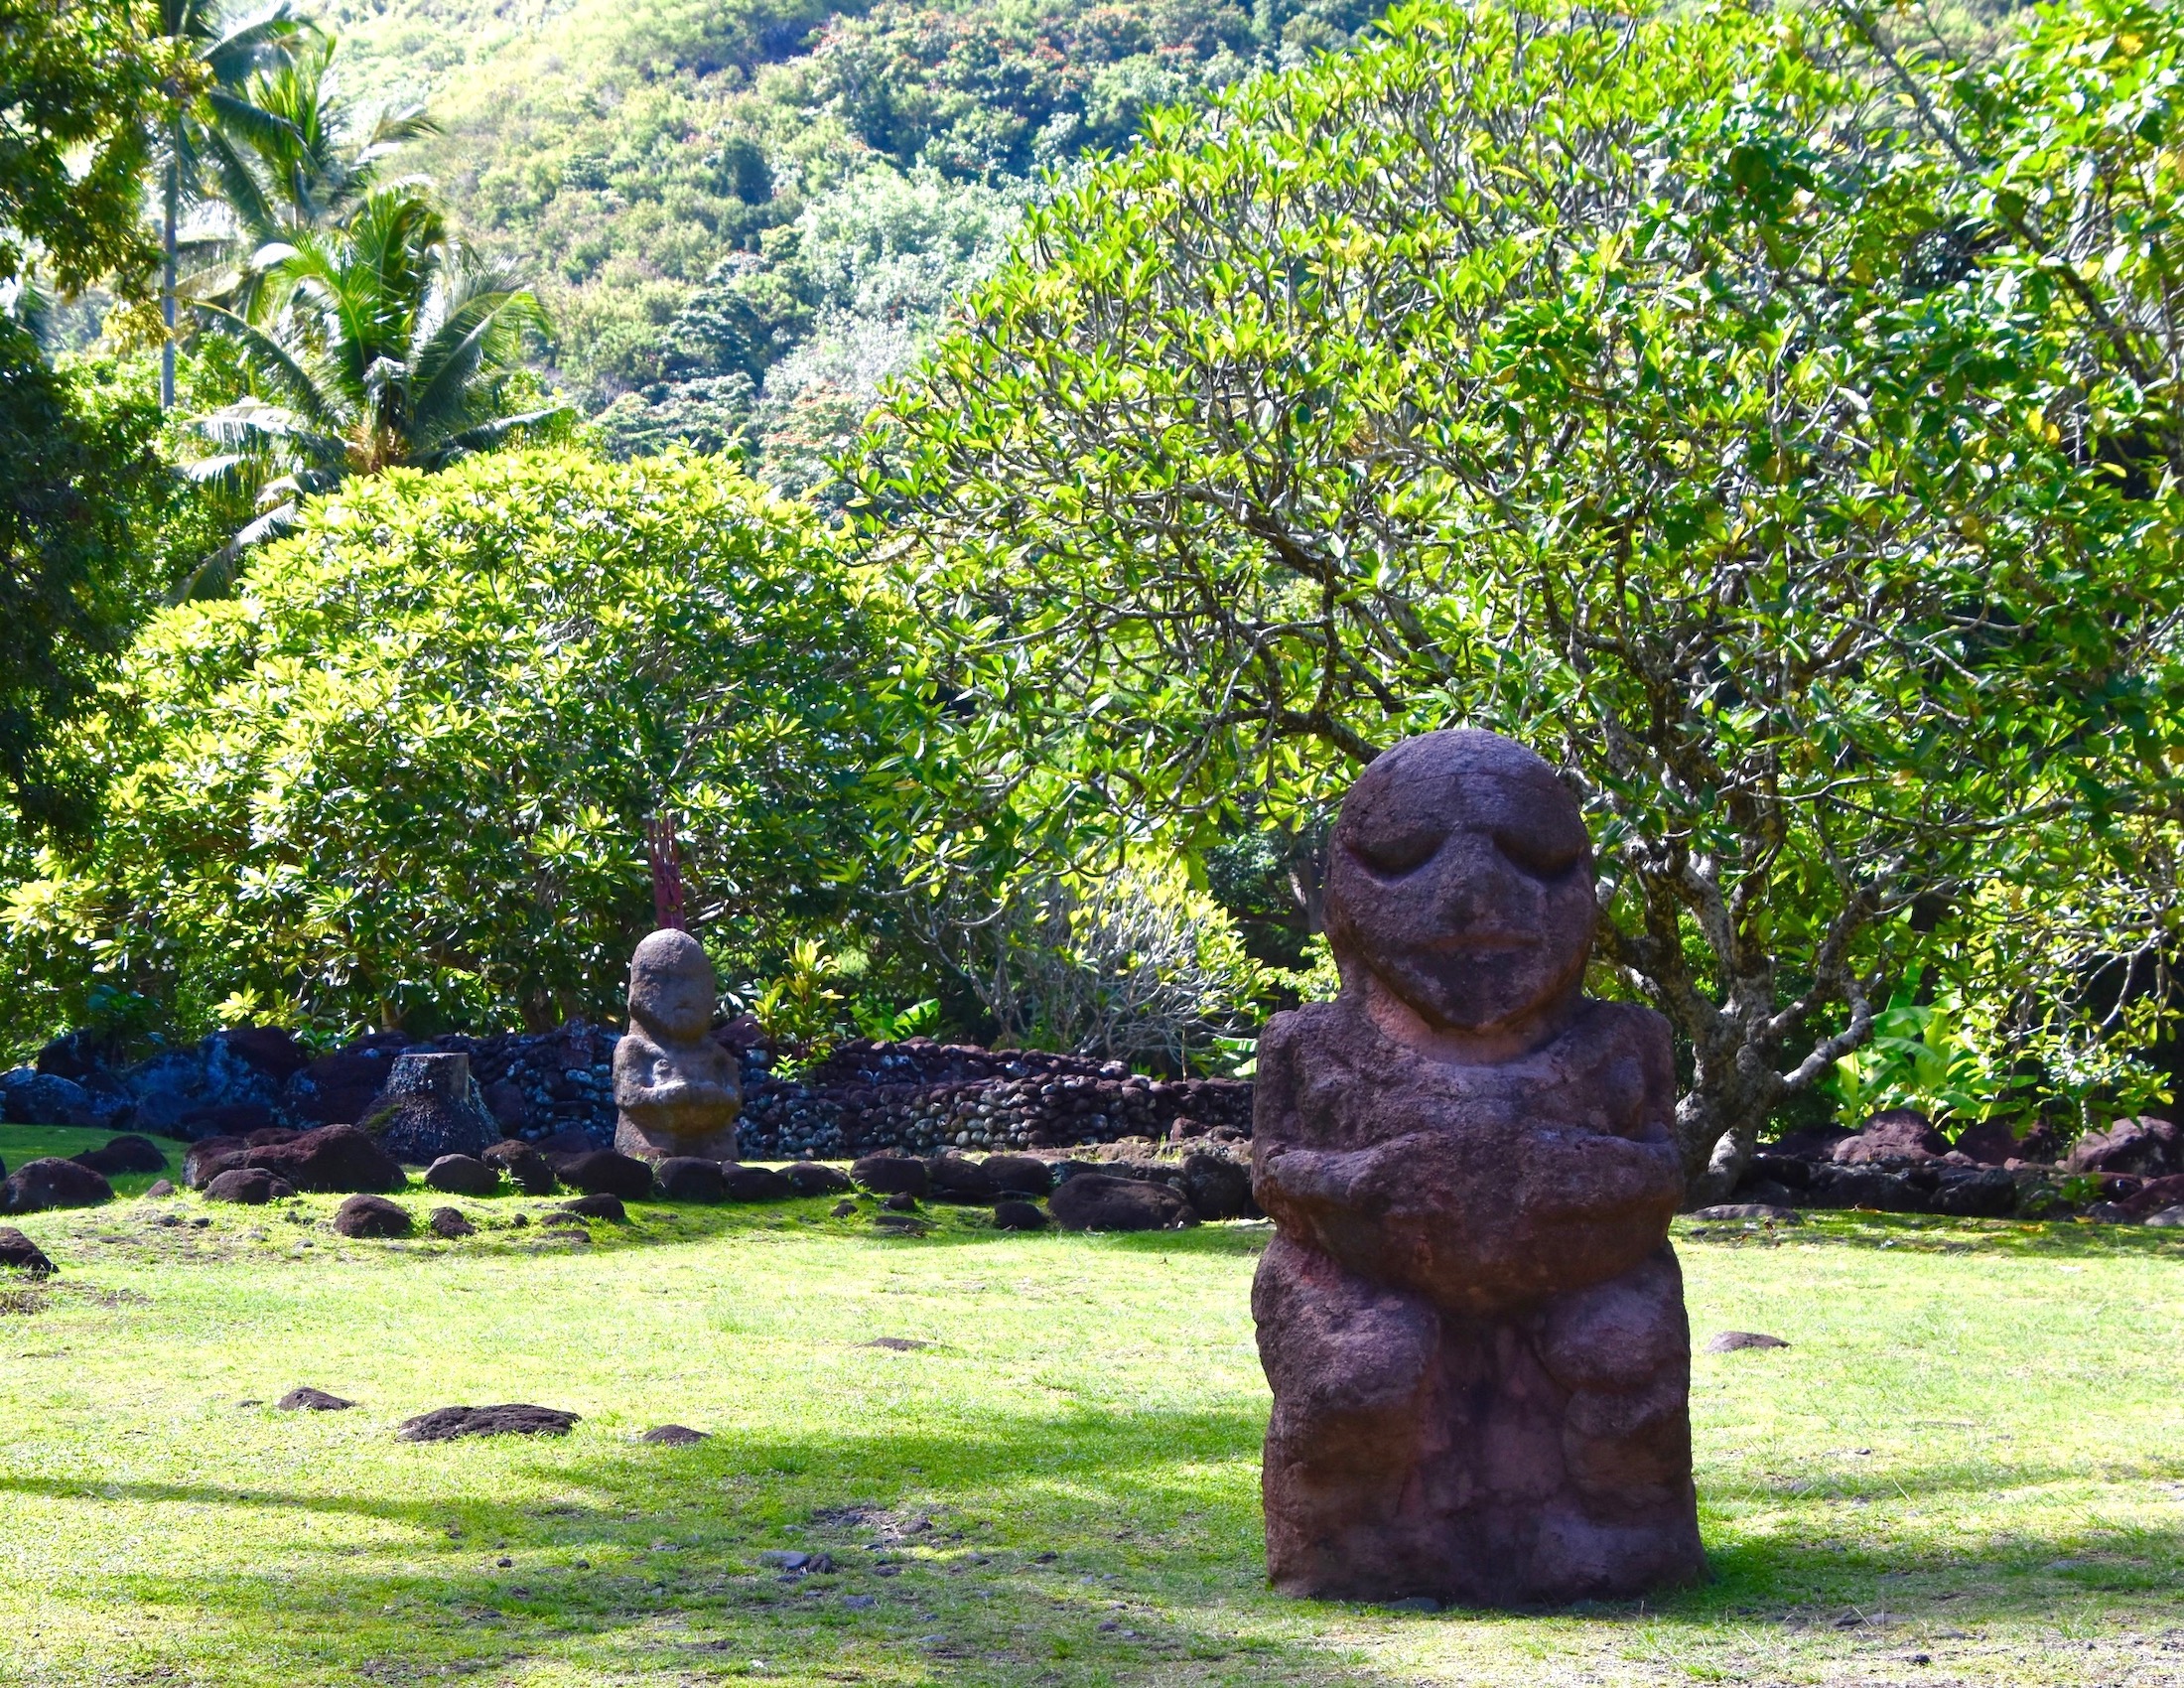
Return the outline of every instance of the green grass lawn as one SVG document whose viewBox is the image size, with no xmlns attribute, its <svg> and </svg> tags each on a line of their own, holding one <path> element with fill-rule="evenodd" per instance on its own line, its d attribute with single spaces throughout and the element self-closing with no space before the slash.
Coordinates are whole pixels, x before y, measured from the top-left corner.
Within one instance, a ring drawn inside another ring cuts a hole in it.
<svg viewBox="0 0 2184 1688">
<path fill-rule="evenodd" d="M 638 1207 L 628 1228 L 594 1224 L 588 1242 L 541 1232 L 539 1200 L 454 1201 L 485 1227 L 460 1244 L 343 1242 L 327 1227 L 331 1196 L 248 1210 L 183 1197 L 18 1220 L 64 1268 L 48 1292 L 11 1291 L 0 1321 L 0 1684 L 688 1684 L 747 1676 L 814 1683 L 1416 1685 L 1662 1682 L 2147 1683 L 2184 1681 L 2184 1440 L 2178 1433 L 2184 1240 L 2174 1231 L 1829 1216 L 1774 1238 L 1715 1227 L 1682 1244 L 1697 1337 L 1729 1328 L 1780 1334 L 1792 1347 L 1696 1358 L 1693 1412 L 1711 1585 L 1650 1603 L 1541 1616 L 1420 1615 L 1280 1600 L 1264 1588 L 1256 1478 L 1267 1398 L 1252 1345 L 1246 1289 L 1264 1226 L 1131 1237 L 998 1234 L 978 1211 L 943 1213 L 926 1237 L 888 1237 L 814 1200 L 758 1209 Z M 437 1405 L 529 1401 L 585 1415 L 567 1439 L 401 1444 L 398 1421 Z M 100 1141 L 96 1134 L 0 1130 L 6 1161 Z M 281 1414 L 270 1403 L 301 1383 L 356 1399 L 349 1413 Z M 760 1554 L 826 1551 L 836 1570 L 785 1581 Z M 713 1433 L 691 1448 L 637 1441 L 665 1421 Z"/>
</svg>

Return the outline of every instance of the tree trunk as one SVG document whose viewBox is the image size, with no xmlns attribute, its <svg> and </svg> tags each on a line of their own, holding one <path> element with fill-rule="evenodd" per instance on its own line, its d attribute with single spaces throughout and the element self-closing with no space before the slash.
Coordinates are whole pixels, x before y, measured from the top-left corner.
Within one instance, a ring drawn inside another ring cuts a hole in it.
<svg viewBox="0 0 2184 1688">
<path fill-rule="evenodd" d="M 178 282 L 177 252 L 179 206 L 179 163 L 171 160 L 165 173 L 164 192 L 164 257 L 162 309 L 165 332 L 162 349 L 160 403 L 163 410 L 171 410 L 175 402 L 177 294 Z"/>
</svg>

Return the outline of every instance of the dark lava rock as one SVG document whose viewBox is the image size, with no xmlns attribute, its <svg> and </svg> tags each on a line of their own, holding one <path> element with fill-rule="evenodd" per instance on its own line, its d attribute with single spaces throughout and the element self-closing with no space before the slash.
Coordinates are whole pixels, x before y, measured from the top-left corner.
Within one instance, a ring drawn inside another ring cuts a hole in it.
<svg viewBox="0 0 2184 1688">
<path fill-rule="evenodd" d="M 849 1192 L 853 1187 L 849 1177 L 838 1169 L 811 1162 L 799 1162 L 786 1167 L 782 1173 L 798 1196 L 810 1196 Z"/>
<path fill-rule="evenodd" d="M 1831 1160 L 1836 1145 L 1852 1134 L 1847 1129 L 1837 1125 L 1826 1125 L 1794 1131 L 1772 1144 L 1761 1146 L 1759 1154 L 1797 1161 Z"/>
<path fill-rule="evenodd" d="M 172 1197 L 177 1194 L 177 1187 L 170 1181 L 164 1178 L 157 1181 L 144 1192 L 144 1198 L 153 1199 Z"/>
<path fill-rule="evenodd" d="M 647 1163 L 613 1150 L 595 1150 L 566 1159 L 557 1169 L 561 1182 L 589 1196 L 609 1195 L 627 1200 L 649 1199 L 653 1187 L 653 1170 Z"/>
<path fill-rule="evenodd" d="M 2083 1217 L 2090 1222 L 2108 1224 L 2125 1224 L 2134 1222 L 2132 1215 L 2118 1203 L 2108 1201 L 2095 1201 L 2084 1208 Z"/>
<path fill-rule="evenodd" d="M 355 1238 L 389 1238 L 407 1236 L 412 1228 L 411 1215 L 401 1206 L 376 1195 L 359 1194 L 351 1196 L 339 1206 L 333 1220 L 333 1227 L 339 1235 Z"/>
<path fill-rule="evenodd" d="M 601 1219 L 618 1224 L 626 1222 L 627 1214 L 621 1198 L 611 1192 L 599 1192 L 565 1203 L 561 1211 L 585 1219 Z"/>
<path fill-rule="evenodd" d="M 349 1410 L 356 1404 L 351 1401 L 311 1387 L 300 1387 L 284 1395 L 275 1405 L 282 1411 L 312 1411 L 317 1412 Z"/>
<path fill-rule="evenodd" d="M 457 1052 L 406 1052 L 396 1056 L 367 1117 L 361 1123 L 394 1157 L 427 1164 L 449 1154 L 477 1156 L 501 1138 L 501 1126 L 486 1109 L 471 1072 L 468 1055 Z"/>
<path fill-rule="evenodd" d="M 999 1193 L 996 1183 L 982 1164 L 954 1154 L 942 1154 L 934 1157 L 927 1163 L 928 1189 L 932 1199 L 951 1202 L 984 1203 L 993 1201 Z"/>
<path fill-rule="evenodd" d="M 2009 1124 L 2000 1120 L 1985 1120 L 1969 1125 L 1958 1136 L 1953 1147 L 1955 1151 L 1984 1165 L 1998 1167 L 2012 1159 L 2025 1159 L 2024 1149 Z"/>
<path fill-rule="evenodd" d="M 328 1194 L 384 1194 L 405 1190 L 408 1178 L 392 1155 L 366 1132 L 349 1125 L 333 1125 L 291 1137 L 285 1141 L 248 1147 L 239 1164 L 269 1170 L 302 1190 Z"/>
<path fill-rule="evenodd" d="M 293 1196 L 297 1191 L 288 1182 L 261 1168 L 238 1167 L 219 1174 L 206 1185 L 205 1194 L 208 1199 L 256 1205 Z"/>
<path fill-rule="evenodd" d="M 996 1203 L 993 1219 L 997 1228 L 1014 1231 L 1034 1231 L 1044 1229 L 1048 1221 L 1045 1213 L 1031 1201 L 1020 1199 L 1005 1199 Z"/>
<path fill-rule="evenodd" d="M 982 1165 L 998 1194 L 1043 1197 L 1053 1189 L 1053 1175 L 1049 1164 L 1035 1157 L 1008 1154 L 991 1155 Z"/>
<path fill-rule="evenodd" d="M 906 1192 L 900 1192 L 884 1197 L 882 1204 L 885 1209 L 892 1213 L 914 1213 L 918 1207 L 917 1197 Z"/>
<path fill-rule="evenodd" d="M 131 1134 L 115 1137 L 101 1147 L 70 1157 L 78 1164 L 109 1178 L 122 1175 L 166 1172 L 166 1157 L 158 1147 L 142 1136 Z"/>
<path fill-rule="evenodd" d="M 233 1137 L 253 1142 L 260 1133 L 278 1128 L 272 1107 L 262 1102 L 229 1102 L 192 1108 L 180 1116 L 176 1124 L 176 1132 L 193 1141 L 214 1137 Z"/>
<path fill-rule="evenodd" d="M 796 1193 L 793 1184 L 781 1173 L 768 1169 L 733 1166 L 725 1169 L 729 1200 L 740 1202 L 762 1202 L 791 1198 Z"/>
<path fill-rule="evenodd" d="M 1831 1157 L 1839 1166 L 1938 1159 L 1951 1149 L 1947 1139 L 1937 1132 L 1924 1114 L 1912 1109 L 1889 1109 L 1871 1116 L 1860 1131 L 1836 1143 Z"/>
<path fill-rule="evenodd" d="M 882 1336 L 866 1341 L 865 1346 L 899 1352 L 919 1351 L 927 1348 L 932 1344 L 919 1339 L 894 1336 Z"/>
<path fill-rule="evenodd" d="M 930 1184 L 926 1163 L 897 1153 L 867 1156 L 855 1162 L 851 1169 L 851 1176 L 858 1185 L 877 1195 L 906 1194 L 915 1196 L 927 1194 Z"/>
<path fill-rule="evenodd" d="M 1744 1332 L 1723 1332 L 1709 1338 L 1705 1345 L 1704 1351 L 1710 1353 L 1721 1353 L 1749 1349 L 1778 1349 L 1790 1346 L 1786 1340 L 1767 1334 Z"/>
<path fill-rule="evenodd" d="M 232 1165 L 239 1165 L 250 1146 L 245 1138 L 231 1136 L 212 1136 L 193 1143 L 185 1153 L 183 1165 L 183 1182 L 191 1189 L 202 1190 L 212 1178 Z"/>
<path fill-rule="evenodd" d="M 1731 1221 L 1752 1221 L 1783 1224 L 1801 1224 L 1802 1217 L 1791 1207 L 1758 1202 L 1715 1204 L 1695 1210 L 1691 1216 L 1696 1219 L 1712 1222 Z"/>
<path fill-rule="evenodd" d="M 14 1068 L 0 1074 L 0 1118 L 11 1124 L 79 1127 L 92 1126 L 96 1117 L 91 1095 L 81 1085 L 69 1079 L 29 1068 Z"/>
<path fill-rule="evenodd" d="M 1182 1166 L 1185 1196 L 1200 1219 L 1222 1220 L 1242 1217 L 1255 1211 L 1249 1167 L 1218 1155 L 1192 1154 L 1185 1157 Z"/>
<path fill-rule="evenodd" d="M 449 1205 L 434 1208 L 428 1219 L 429 1227 L 435 1235 L 447 1240 L 455 1240 L 477 1234 L 477 1226 L 459 1210 Z"/>
<path fill-rule="evenodd" d="M 721 1163 L 696 1157 L 668 1157 L 654 1164 L 653 1173 L 661 1198 L 671 1201 L 717 1203 L 728 1198 L 728 1175 Z"/>
<path fill-rule="evenodd" d="M 74 1162 L 49 1156 L 25 1163 L 0 1186 L 0 1211 L 17 1213 L 97 1205 L 113 1199 L 113 1191 L 105 1177 Z"/>
<path fill-rule="evenodd" d="M 1944 1176 L 1930 1202 L 1931 1211 L 1955 1216 L 2001 1217 L 2011 1214 L 2017 1206 L 2018 1193 L 2016 1181 L 2010 1173 L 1997 1167 L 1975 1170 L 1953 1170 Z"/>
<path fill-rule="evenodd" d="M 640 1439 L 643 1443 L 672 1446 L 685 1446 L 695 1444 L 709 1439 L 709 1434 L 682 1425 L 666 1424 L 647 1430 Z"/>
<path fill-rule="evenodd" d="M 34 1242 L 17 1228 L 0 1226 L 0 1269 L 9 1269 L 37 1277 L 51 1276 L 56 1269 L 53 1263 Z"/>
<path fill-rule="evenodd" d="M 441 1193 L 472 1196 L 484 1196 L 496 1194 L 499 1188 L 499 1173 L 481 1160 L 468 1155 L 447 1155 L 435 1160 L 425 1174 L 424 1182 L 427 1187 Z"/>
<path fill-rule="evenodd" d="M 1081 1174 L 1068 1179 L 1051 1196 L 1049 1206 L 1053 1219 L 1065 1229 L 1080 1231 L 1137 1231 L 1174 1228 L 1195 1223 L 1196 1215 L 1184 1197 L 1166 1186 L 1096 1174 Z"/>
<path fill-rule="evenodd" d="M 842 1218 L 855 1215 L 858 1210 L 856 1200 L 849 1198 L 844 1198 L 836 1203 L 830 1210 L 831 1217 Z"/>
<path fill-rule="evenodd" d="M 540 1196 L 551 1194 L 556 1186 L 556 1176 L 546 1157 L 535 1148 L 516 1139 L 505 1139 L 486 1148 L 479 1157 L 486 1166 L 497 1169 L 527 1196 Z"/>
<path fill-rule="evenodd" d="M 399 1431 L 401 1441 L 435 1442 L 475 1436 L 519 1435 L 565 1435 L 579 1420 L 578 1414 L 527 1404 L 507 1404 L 476 1408 L 457 1406 L 434 1410 L 405 1421 Z"/>
<path fill-rule="evenodd" d="M 1868 1166 L 1831 1166 L 1824 1163 L 1813 1167 L 1811 1183 L 1801 1196 L 1802 1205 L 1834 1208 L 1907 1212 L 1924 1210 L 1925 1194 L 1911 1186 L 1903 1174 Z"/>
<path fill-rule="evenodd" d="M 2151 1116 L 2118 1120 L 2106 1131 L 2087 1134 L 2074 1146 L 2064 1164 L 2066 1172 L 2131 1174 L 2154 1179 L 2184 1172 L 2184 1145 L 2175 1124 Z"/>
<path fill-rule="evenodd" d="M 2147 1181 L 2136 1191 L 2120 1199 L 2119 1204 L 2141 1221 L 2154 1213 L 2184 1202 L 2184 1176 L 2172 1175 Z"/>
</svg>

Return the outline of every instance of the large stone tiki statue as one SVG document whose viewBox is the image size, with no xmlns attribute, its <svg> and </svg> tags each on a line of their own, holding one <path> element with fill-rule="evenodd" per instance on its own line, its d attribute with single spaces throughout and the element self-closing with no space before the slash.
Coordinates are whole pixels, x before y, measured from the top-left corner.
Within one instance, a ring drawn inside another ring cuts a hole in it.
<svg viewBox="0 0 2184 1688">
<path fill-rule="evenodd" d="M 1669 1030 L 1649 1009 L 1586 999 L 1581 988 L 1596 914 L 1588 838 L 1578 809 L 1546 763 L 1513 742 L 1480 731 L 1446 731 L 1406 741 L 1371 765 L 1344 801 L 1330 851 L 1324 921 L 1343 981 L 1339 999 L 1275 1017 L 1259 1045 L 1254 1173 L 1257 1197 L 1278 1226 L 1253 1287 L 1259 1346 L 1275 1399 L 1263 1475 L 1270 1578 L 1288 1594 L 1380 1601 L 1423 1596 L 1469 1606 L 1532 1606 L 1627 1595 L 1704 1576 L 1689 1449 L 1689 1333 L 1668 1225 L 1684 1185 L 1670 1130 L 1675 1090 Z"/>
<path fill-rule="evenodd" d="M 737 1124 L 742 1102 L 739 1062 L 709 1035 L 718 994 L 713 966 L 699 942 L 684 930 L 663 928 L 647 935 L 636 948 L 629 968 L 629 1029 L 615 1049 L 613 1066 L 617 1119 L 615 1147 L 625 1154 L 653 1160 L 682 1156 L 728 1161 L 737 1157 Z"/>
</svg>

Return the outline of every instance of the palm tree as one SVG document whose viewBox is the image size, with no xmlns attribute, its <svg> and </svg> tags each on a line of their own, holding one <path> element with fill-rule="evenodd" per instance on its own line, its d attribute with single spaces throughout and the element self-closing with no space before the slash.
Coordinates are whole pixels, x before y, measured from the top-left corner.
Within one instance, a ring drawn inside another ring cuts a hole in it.
<svg viewBox="0 0 2184 1688">
<path fill-rule="evenodd" d="M 422 183 L 408 182 L 370 188 L 340 225 L 306 229 L 255 254 L 256 320 L 213 303 L 196 306 L 202 324 L 233 341 L 251 377 L 252 394 L 199 420 L 199 428 L 227 451 L 191 467 L 196 476 L 272 475 L 259 489 L 260 512 L 185 591 L 203 591 L 250 544 L 293 523 L 300 496 L 398 466 L 432 470 L 568 411 L 564 404 L 515 411 L 511 389 L 527 332 L 544 332 L 546 321 L 534 295 L 454 237 L 441 211 Z"/>
<path fill-rule="evenodd" d="M 310 29 L 285 0 L 230 30 L 222 22 L 220 0 L 158 0 L 158 34 L 170 42 L 176 67 L 165 84 L 172 107 L 163 173 L 163 318 L 168 333 L 162 355 L 161 403 L 171 409 L 174 395 L 179 221 L 185 203 L 202 197 L 204 144 L 211 133 L 272 135 L 285 121 L 251 102 L 242 91 L 255 73 L 286 61 Z"/>
<path fill-rule="evenodd" d="M 440 131 L 421 106 L 375 112 L 367 121 L 351 112 L 341 98 L 330 73 L 338 43 L 332 35 L 314 29 L 282 59 L 253 74 L 238 94 L 245 106 L 278 119 L 276 123 L 213 124 L 203 136 L 204 167 L 236 226 L 226 245 L 236 273 L 216 301 L 249 316 L 262 274 L 249 260 L 267 245 L 289 242 L 308 230 L 345 215 L 376 183 L 385 160 L 399 145 Z"/>
</svg>

